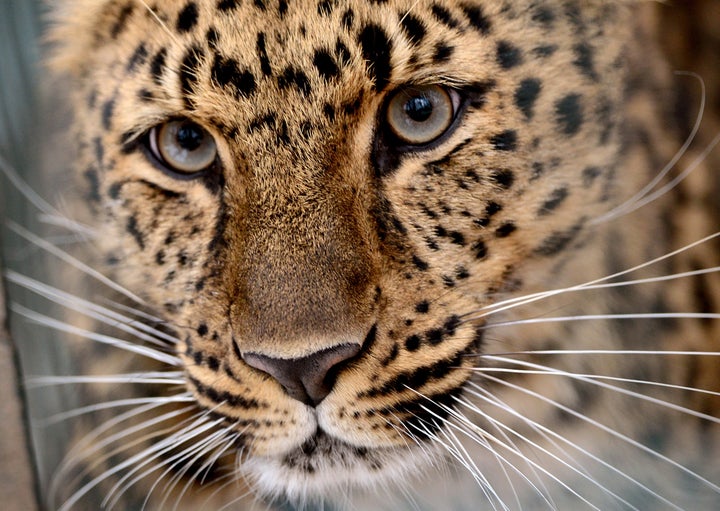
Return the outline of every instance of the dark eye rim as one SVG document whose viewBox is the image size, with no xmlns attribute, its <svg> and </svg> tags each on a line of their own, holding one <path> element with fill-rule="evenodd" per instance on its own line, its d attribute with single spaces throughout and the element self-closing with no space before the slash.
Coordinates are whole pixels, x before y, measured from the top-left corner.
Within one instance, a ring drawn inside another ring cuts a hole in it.
<svg viewBox="0 0 720 511">
<path fill-rule="evenodd" d="M 200 127 L 212 136 L 208 130 L 201 124 L 188 117 L 177 116 L 168 118 L 161 122 L 156 124 L 146 131 L 140 138 L 142 152 L 145 158 L 156 168 L 174 179 L 184 181 L 192 181 L 201 179 L 211 173 L 217 173 L 222 171 L 222 164 L 218 151 L 212 163 L 203 169 L 193 172 L 185 172 L 176 170 L 165 161 L 160 155 L 156 155 L 151 145 L 151 138 L 158 129 L 165 124 L 173 122 L 190 122 Z M 214 136 L 216 147 L 217 145 L 217 140 Z"/>
<path fill-rule="evenodd" d="M 419 84 L 409 83 L 396 88 L 385 97 L 379 111 L 378 122 L 378 135 L 386 149 L 401 154 L 425 152 L 433 149 L 441 145 L 452 135 L 459 125 L 469 103 L 469 96 L 464 89 L 451 87 L 440 84 Z M 439 135 L 426 143 L 412 144 L 397 136 L 386 120 L 388 108 L 391 102 L 397 95 L 408 89 L 430 86 L 428 85 L 437 85 L 445 90 L 453 102 L 452 118 L 446 129 Z"/>
<path fill-rule="evenodd" d="M 452 120 L 444 132 L 440 135 L 427 143 L 417 145 L 409 144 L 395 135 L 392 129 L 385 120 L 388 105 L 392 98 L 400 91 L 409 88 L 432 84 L 407 83 L 394 89 L 385 98 L 376 116 L 376 129 L 371 156 L 371 163 L 375 170 L 376 176 L 381 177 L 391 173 L 398 167 L 405 156 L 415 154 L 420 154 L 440 147 L 453 136 L 469 109 L 480 109 L 485 105 L 487 92 L 495 86 L 493 81 L 472 83 L 462 87 L 454 87 L 439 85 L 445 88 L 449 94 L 455 94 L 458 100 L 458 104 L 454 111 Z"/>
<path fill-rule="evenodd" d="M 396 147 L 400 150 L 404 148 L 405 152 L 429 150 L 436 146 L 432 145 L 454 129 L 457 118 L 463 105 L 463 96 L 460 90 L 438 84 L 406 84 L 395 89 L 384 99 L 381 111 L 381 119 L 387 132 L 396 144 Z M 451 102 L 451 106 L 452 110 L 450 122 L 443 132 L 434 138 L 424 143 L 414 144 L 408 142 L 395 132 L 387 119 L 388 115 L 388 110 L 391 105 L 393 100 L 399 95 L 409 90 L 422 88 L 434 86 L 441 88 L 448 96 Z"/>
</svg>

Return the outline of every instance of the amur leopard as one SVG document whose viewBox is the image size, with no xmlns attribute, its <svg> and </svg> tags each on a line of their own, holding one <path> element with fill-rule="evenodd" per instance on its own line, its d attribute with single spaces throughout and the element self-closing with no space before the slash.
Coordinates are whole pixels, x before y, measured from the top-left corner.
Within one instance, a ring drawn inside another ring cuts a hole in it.
<svg viewBox="0 0 720 511">
<path fill-rule="evenodd" d="M 669 29 L 684 7 L 616 0 L 64 0 L 54 4 L 49 31 L 51 68 L 70 91 L 74 172 L 82 198 L 64 200 L 71 230 L 86 240 L 74 246 L 44 247 L 62 256 L 57 272 L 83 269 L 85 291 L 69 294 L 8 271 L 9 284 L 35 290 L 69 309 L 59 320 L 18 312 L 68 334 L 67 348 L 82 377 L 64 375 L 90 406 L 61 416 L 75 431 L 63 461 L 41 482 L 48 509 L 196 510 L 350 509 L 716 509 L 720 504 L 720 368 L 718 203 L 717 92 L 698 76 L 665 61 L 683 38 Z"/>
</svg>

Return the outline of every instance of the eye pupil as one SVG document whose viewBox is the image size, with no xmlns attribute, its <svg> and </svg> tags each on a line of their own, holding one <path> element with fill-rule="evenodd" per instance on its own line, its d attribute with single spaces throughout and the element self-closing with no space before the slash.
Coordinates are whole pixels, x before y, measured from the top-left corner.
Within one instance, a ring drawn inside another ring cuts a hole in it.
<svg viewBox="0 0 720 511">
<path fill-rule="evenodd" d="M 204 132 L 197 125 L 186 123 L 178 128 L 176 138 L 178 145 L 183 149 L 190 151 L 195 151 L 202 145 L 204 138 Z"/>
<path fill-rule="evenodd" d="M 419 122 L 427 121 L 431 116 L 433 112 L 433 105 L 430 99 L 423 95 L 424 96 L 417 96 L 410 99 L 405 103 L 404 108 L 405 113 L 414 121 Z"/>
</svg>

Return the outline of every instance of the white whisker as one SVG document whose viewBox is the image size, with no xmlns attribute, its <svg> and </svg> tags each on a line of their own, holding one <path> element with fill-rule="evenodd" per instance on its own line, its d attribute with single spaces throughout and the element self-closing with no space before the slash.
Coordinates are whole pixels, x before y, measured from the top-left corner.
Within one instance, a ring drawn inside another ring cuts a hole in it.
<svg viewBox="0 0 720 511">
<path fill-rule="evenodd" d="M 554 323 L 559 322 L 563 323 L 579 321 L 604 320 L 621 320 L 644 319 L 720 319 L 720 313 L 671 312 L 667 313 L 642 313 L 620 314 L 594 314 L 571 316 L 557 316 L 541 318 L 532 318 L 485 324 L 481 328 L 486 329 L 490 329 L 507 326 L 531 324 Z"/>
<path fill-rule="evenodd" d="M 720 486 L 710 481 L 701 475 L 693 471 L 665 455 L 653 449 L 630 437 L 615 430 L 600 422 L 580 413 L 573 409 L 547 397 L 539 393 L 504 380 L 492 376 L 488 374 L 482 374 L 482 377 L 499 384 L 516 390 L 522 393 L 533 397 L 577 418 L 586 423 L 628 444 L 653 457 L 678 469 L 694 479 L 710 488 L 717 493 L 720 493 Z"/>
<path fill-rule="evenodd" d="M 14 222 L 8 221 L 7 224 L 9 228 L 28 241 L 60 259 L 110 288 L 122 294 L 135 302 L 145 305 L 145 301 L 136 295 L 86 264 L 31 232 L 18 224 Z"/>
<path fill-rule="evenodd" d="M 18 304 L 14 303 L 9 308 L 14 312 L 24 317 L 41 325 L 63 332 L 76 335 L 80 337 L 140 355 L 174 367 L 182 367 L 182 362 L 178 357 L 144 346 L 137 345 L 133 343 L 117 338 L 97 333 L 74 326 L 28 309 Z"/>
<path fill-rule="evenodd" d="M 486 311 L 492 311 L 478 316 L 473 316 L 473 319 L 479 319 L 488 315 L 498 313 L 516 307 L 554 296 L 586 289 L 595 289 L 597 285 L 623 276 L 667 260 L 720 237 L 720 231 L 704 237 L 703 238 L 663 255 L 627 269 L 606 276 L 568 287 L 533 293 L 500 301 L 484 306 L 479 310 Z M 692 271 L 677 275 L 688 276 L 693 275 Z"/>
<path fill-rule="evenodd" d="M 665 166 L 652 180 L 639 191 L 627 200 L 603 215 L 591 221 L 592 224 L 597 224 L 608 221 L 633 212 L 654 199 L 645 201 L 646 197 L 655 195 L 650 193 L 662 180 L 678 162 L 682 156 L 686 153 L 696 136 L 701 125 L 706 106 L 706 87 L 703 78 L 695 73 L 682 71 L 675 74 L 680 75 L 694 77 L 698 81 L 701 91 L 699 109 L 693 126 L 690 133 L 682 145 Z"/>
<path fill-rule="evenodd" d="M 636 479 L 599 457 L 577 444 L 537 422 L 532 420 L 508 406 L 497 401 L 495 395 L 491 400 L 485 395 L 487 391 L 476 384 L 470 383 L 475 390 L 468 390 L 468 393 L 492 405 L 500 407 L 503 411 L 512 415 L 533 428 L 542 432 L 544 437 L 551 437 L 560 441 L 596 462 L 630 482 L 635 486 L 672 507 L 679 510 L 680 508 L 664 497 L 651 489 Z M 461 400 L 457 401 L 466 406 L 471 410 L 485 416 L 478 408 L 471 403 Z"/>
<path fill-rule="evenodd" d="M 45 427 L 62 422 L 66 420 L 87 414 L 103 410 L 151 403 L 164 405 L 174 403 L 181 403 L 194 402 L 195 400 L 193 396 L 186 393 L 174 396 L 149 397 L 121 399 L 79 407 L 68 411 L 59 413 L 41 421 L 35 420 L 34 424 L 39 427 Z"/>
<path fill-rule="evenodd" d="M 141 322 L 134 320 L 107 308 L 21 274 L 9 269 L 5 274 L 7 280 L 39 295 L 53 302 L 86 315 L 131 334 L 137 338 L 161 346 L 166 346 L 158 338 L 168 342 L 173 345 L 177 343 L 177 338 Z"/>
</svg>

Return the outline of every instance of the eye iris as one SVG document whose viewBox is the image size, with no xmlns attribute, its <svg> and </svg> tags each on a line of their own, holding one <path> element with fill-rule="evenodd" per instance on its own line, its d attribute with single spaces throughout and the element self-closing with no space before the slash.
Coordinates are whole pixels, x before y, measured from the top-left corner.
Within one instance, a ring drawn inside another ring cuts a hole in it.
<svg viewBox="0 0 720 511">
<path fill-rule="evenodd" d="M 214 138 L 209 132 L 199 125 L 189 120 L 173 120 L 152 129 L 149 139 L 151 151 L 166 167 L 175 172 L 190 174 L 208 169 L 213 163 L 217 156 L 217 149 Z"/>
<path fill-rule="evenodd" d="M 204 132 L 197 125 L 186 123 L 179 127 L 177 131 L 176 138 L 178 145 L 183 149 L 191 152 L 197 150 L 202 144 L 204 140 Z"/>
<path fill-rule="evenodd" d="M 405 113 L 415 122 L 423 122 L 428 120 L 431 116 L 433 112 L 433 105 L 430 99 L 424 95 L 410 98 L 405 104 L 404 109 Z"/>
<path fill-rule="evenodd" d="M 385 119 L 392 133 L 400 143 L 418 146 L 422 146 L 431 142 L 439 137 L 451 127 L 456 110 L 458 98 L 457 93 L 439 85 L 413 85 L 399 89 L 390 97 L 385 110 Z"/>
</svg>

